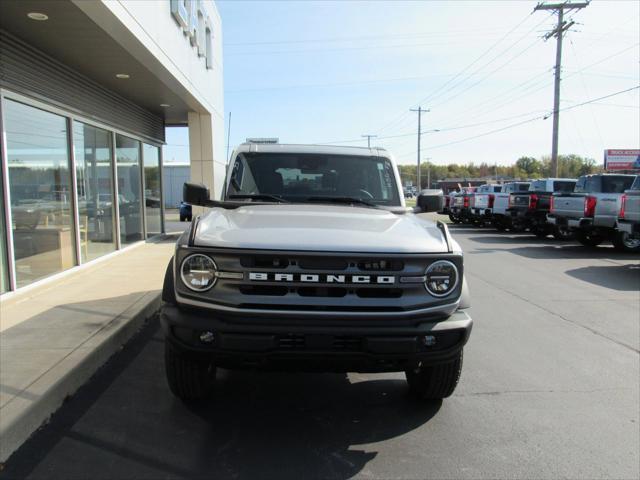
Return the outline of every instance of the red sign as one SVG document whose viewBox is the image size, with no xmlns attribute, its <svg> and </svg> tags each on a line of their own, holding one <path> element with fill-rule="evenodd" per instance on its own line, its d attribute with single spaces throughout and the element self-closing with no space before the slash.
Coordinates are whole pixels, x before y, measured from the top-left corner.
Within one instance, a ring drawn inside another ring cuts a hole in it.
<svg viewBox="0 0 640 480">
<path fill-rule="evenodd" d="M 611 171 L 630 170 L 640 170 L 640 150 L 636 149 L 609 149 L 604 151 L 604 162 L 605 170 Z"/>
</svg>

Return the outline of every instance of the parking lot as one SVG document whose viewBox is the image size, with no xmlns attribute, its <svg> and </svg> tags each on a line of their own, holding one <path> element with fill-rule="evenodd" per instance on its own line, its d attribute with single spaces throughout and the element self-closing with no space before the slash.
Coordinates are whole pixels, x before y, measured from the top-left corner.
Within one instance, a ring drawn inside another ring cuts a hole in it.
<svg viewBox="0 0 640 480">
<path fill-rule="evenodd" d="M 461 382 L 453 396 L 443 402 L 422 403 L 409 397 L 403 374 L 363 375 L 222 372 L 215 399 L 187 407 L 170 394 L 164 376 L 162 335 L 156 322 L 149 324 L 8 461 L 0 478 L 354 478 L 639 478 L 639 344 L 640 260 L 635 255 L 616 253 L 609 244 L 591 250 L 575 243 L 452 225 L 451 231 L 465 252 L 465 269 L 472 296 L 474 331 L 467 346 Z"/>
</svg>

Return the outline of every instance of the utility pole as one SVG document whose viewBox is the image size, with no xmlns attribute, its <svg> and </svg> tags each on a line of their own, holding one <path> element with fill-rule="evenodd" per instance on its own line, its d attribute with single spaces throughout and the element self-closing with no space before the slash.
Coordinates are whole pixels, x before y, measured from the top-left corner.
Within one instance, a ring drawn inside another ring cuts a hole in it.
<svg viewBox="0 0 640 480">
<path fill-rule="evenodd" d="M 559 125 L 560 91 L 562 48 L 562 41 L 564 32 L 574 25 L 574 21 L 565 22 L 564 17 L 565 11 L 569 11 L 574 9 L 578 10 L 584 8 L 589 5 L 589 1 L 583 2 L 567 2 L 548 4 L 540 3 L 535 7 L 534 11 L 545 10 L 552 10 L 558 13 L 558 21 L 556 27 L 545 35 L 545 40 L 555 36 L 557 41 L 556 50 L 556 59 L 554 77 L 554 98 L 553 123 L 551 166 L 552 175 L 558 177 L 558 147 Z"/>
<path fill-rule="evenodd" d="M 361 137 L 366 138 L 367 138 L 367 142 L 368 148 L 370 148 L 370 144 L 371 138 L 375 138 L 378 136 L 376 135 L 361 135 Z"/>
<path fill-rule="evenodd" d="M 417 150 L 417 191 L 419 192 L 421 189 L 421 173 L 420 168 L 421 156 L 420 158 L 421 152 L 421 115 L 430 111 L 429 109 L 423 109 L 420 105 L 417 109 L 410 109 L 411 112 L 418 112 L 418 127 Z"/>
</svg>

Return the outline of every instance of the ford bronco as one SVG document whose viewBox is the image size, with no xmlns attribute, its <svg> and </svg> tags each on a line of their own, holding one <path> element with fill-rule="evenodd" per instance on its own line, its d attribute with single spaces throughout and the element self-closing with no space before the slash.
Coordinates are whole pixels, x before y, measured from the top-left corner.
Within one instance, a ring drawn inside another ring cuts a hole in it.
<svg viewBox="0 0 640 480">
<path fill-rule="evenodd" d="M 470 335 L 472 320 L 465 311 L 469 306 L 462 252 L 444 224 L 415 214 L 422 212 L 436 212 L 442 209 L 442 191 L 422 190 L 413 209 L 406 208 L 397 167 L 392 156 L 383 149 L 246 143 L 239 146 L 231 157 L 221 201 L 211 200 L 204 185 L 184 184 L 184 202 L 208 208 L 205 213 L 194 217 L 189 230 L 179 238 L 165 276 L 161 317 L 164 332 L 166 376 L 172 393 L 185 400 L 204 398 L 212 392 L 217 368 L 338 372 L 405 372 L 410 390 L 423 399 L 440 399 L 453 394 L 462 369 L 463 348 Z"/>
</svg>

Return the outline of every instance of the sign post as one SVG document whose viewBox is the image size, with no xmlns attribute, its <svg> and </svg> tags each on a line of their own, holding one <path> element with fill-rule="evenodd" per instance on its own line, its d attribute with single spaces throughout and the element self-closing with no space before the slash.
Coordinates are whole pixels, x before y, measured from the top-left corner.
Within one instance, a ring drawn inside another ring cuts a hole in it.
<svg viewBox="0 0 640 480">
<path fill-rule="evenodd" d="M 640 170 L 640 149 L 609 149 L 604 151 L 604 167 L 606 171 Z"/>
</svg>

